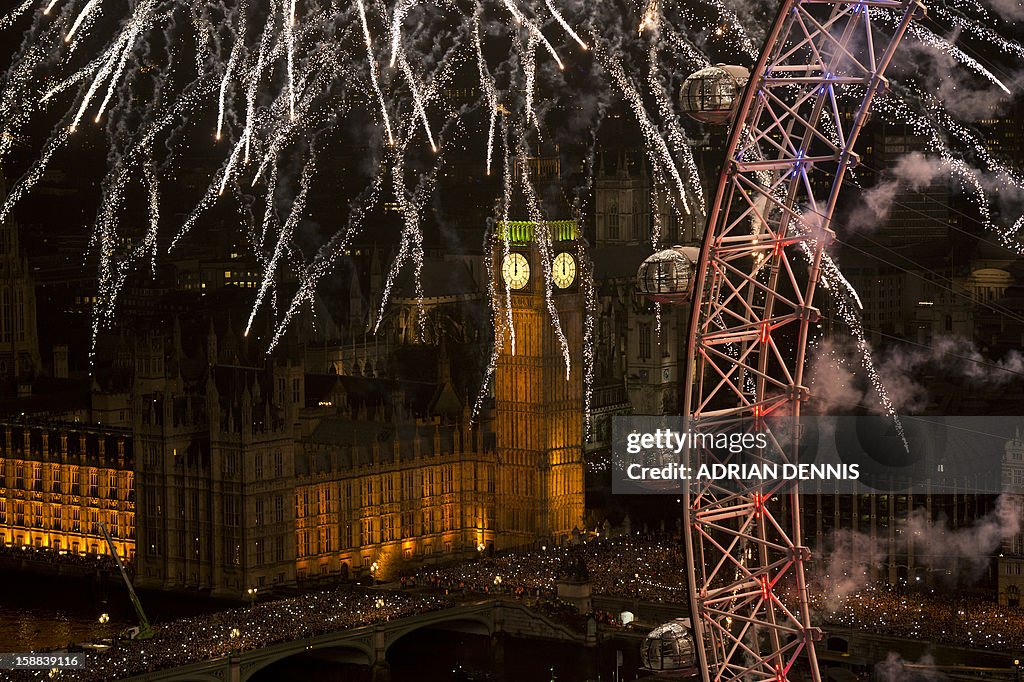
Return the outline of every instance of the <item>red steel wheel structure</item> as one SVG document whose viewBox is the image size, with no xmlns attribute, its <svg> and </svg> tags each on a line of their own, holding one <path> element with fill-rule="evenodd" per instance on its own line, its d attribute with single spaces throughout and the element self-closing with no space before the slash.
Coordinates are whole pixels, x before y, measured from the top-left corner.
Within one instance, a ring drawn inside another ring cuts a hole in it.
<svg viewBox="0 0 1024 682">
<path fill-rule="evenodd" d="M 770 447 L 753 455 L 777 463 L 794 462 L 796 446 L 776 424 L 792 425 L 809 395 L 804 372 L 809 333 L 819 314 L 813 303 L 827 244 L 834 235 L 830 224 L 846 170 L 858 161 L 853 148 L 876 93 L 886 85 L 884 74 L 910 22 L 925 12 L 918 0 L 783 0 L 758 62 L 736 107 L 725 161 L 709 217 L 692 288 L 685 409 L 690 431 L 716 433 L 737 428 L 767 432 Z M 812 554 L 802 541 L 797 484 L 695 481 L 685 492 L 684 538 L 688 554 L 688 580 L 695 642 L 704 681 L 820 679 L 813 643 L 821 634 L 811 623 L 804 566 Z M 689 455 L 689 466 L 733 461 L 731 454 L 696 448 Z M 884 15 L 889 33 L 873 25 Z"/>
</svg>

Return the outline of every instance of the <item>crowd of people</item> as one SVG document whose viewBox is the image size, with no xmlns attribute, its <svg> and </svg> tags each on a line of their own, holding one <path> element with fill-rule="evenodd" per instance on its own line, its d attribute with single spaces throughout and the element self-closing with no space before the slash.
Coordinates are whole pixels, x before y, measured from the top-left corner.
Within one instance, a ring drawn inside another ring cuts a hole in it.
<svg viewBox="0 0 1024 682">
<path fill-rule="evenodd" d="M 654 602 L 683 604 L 688 600 L 683 578 L 685 574 L 685 556 L 678 541 L 657 537 L 628 536 L 563 547 L 552 547 L 510 553 L 455 566 L 423 570 L 407 580 L 407 584 L 435 589 L 445 594 L 498 594 L 547 600 L 555 599 L 557 580 L 568 576 L 578 559 L 584 562 L 594 594 Z M 856 627 L 883 634 L 982 649 L 1024 652 L 1024 608 L 1001 607 L 980 597 L 960 594 L 953 597 L 926 592 L 903 595 L 886 587 L 873 587 L 849 596 L 837 607 L 822 594 L 815 598 L 814 608 L 821 626 Z"/>
<path fill-rule="evenodd" d="M 71 565 L 94 569 L 107 570 L 117 570 L 116 564 L 112 556 L 100 554 L 82 554 L 25 545 L 8 545 L 0 544 L 0 557 L 5 557 L 9 559 L 34 561 L 65 565 Z"/>
<path fill-rule="evenodd" d="M 903 594 L 884 586 L 872 586 L 850 595 L 839 607 L 823 610 L 822 624 L 853 628 L 890 635 L 973 648 L 1007 651 L 1024 651 L 1024 609 L 1017 607 L 1004 607 L 976 596 L 944 592 L 940 594 L 926 592 Z"/>
<path fill-rule="evenodd" d="M 451 593 L 498 594 L 537 598 L 555 596 L 557 579 L 572 578 L 581 560 L 594 594 L 668 603 L 685 603 L 687 598 L 681 578 L 685 573 L 685 556 L 679 543 L 663 537 L 628 536 L 573 545 L 512 552 L 450 567 L 424 569 L 407 580 L 411 584 Z"/>
<path fill-rule="evenodd" d="M 61 674 L 61 679 L 103 680 L 177 666 L 243 651 L 452 606 L 456 597 L 502 596 L 528 599 L 529 605 L 562 622 L 566 605 L 557 601 L 558 580 L 587 580 L 594 594 L 664 603 L 685 604 L 685 556 L 679 543 L 663 536 L 627 536 L 560 547 L 545 547 L 490 556 L 447 567 L 430 568 L 402 577 L 395 591 L 342 588 L 277 600 L 160 625 L 153 640 L 117 642 L 107 653 L 91 657 L 87 671 Z M 998 606 L 979 597 L 919 592 L 904 594 L 890 588 L 876 586 L 860 590 L 836 604 L 823 593 L 816 595 L 812 606 L 820 627 L 850 627 L 883 634 L 975 648 L 1017 651 L 1024 650 L 1024 609 Z M 617 625 L 617 614 L 594 614 L 605 625 Z"/>
<path fill-rule="evenodd" d="M 408 594 L 340 588 L 332 591 L 307 593 L 302 595 L 175 621 L 159 625 L 153 638 L 145 640 L 120 640 L 104 653 L 86 653 L 88 661 L 85 669 L 61 671 L 58 679 L 88 682 L 101 682 L 212 659 L 239 652 L 267 647 L 280 642 L 297 640 L 448 607 L 452 602 L 438 595 Z M 46 679 L 48 671 L 24 671 L 22 679 Z"/>
</svg>

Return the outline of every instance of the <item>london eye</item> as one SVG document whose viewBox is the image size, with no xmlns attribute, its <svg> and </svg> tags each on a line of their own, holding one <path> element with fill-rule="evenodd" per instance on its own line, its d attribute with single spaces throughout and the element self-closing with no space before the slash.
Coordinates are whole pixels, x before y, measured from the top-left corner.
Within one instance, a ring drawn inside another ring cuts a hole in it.
<svg viewBox="0 0 1024 682">
<path fill-rule="evenodd" d="M 728 67 L 710 67 L 686 80 L 681 97 L 683 108 L 702 121 L 724 120 L 723 111 L 731 112 L 732 127 L 699 258 L 678 250 L 657 253 L 641 266 L 637 289 L 660 303 L 691 303 L 684 410 L 690 430 L 716 432 L 738 429 L 768 431 L 772 447 L 754 456 L 777 462 L 792 462 L 797 455 L 792 429 L 774 426 L 797 421 L 810 392 L 805 381 L 806 348 L 819 315 L 814 299 L 833 232 L 831 222 L 845 174 L 858 160 L 854 147 L 875 95 L 887 85 L 884 73 L 909 25 L 925 11 L 917 0 L 877 0 L 850 2 L 784 0 L 741 96 L 730 102 L 745 74 Z M 812 553 L 803 543 L 799 491 L 795 484 L 696 482 L 685 489 L 683 526 L 695 648 L 703 680 L 789 680 L 800 672 L 819 682 L 814 642 L 822 636 L 811 620 L 805 570 Z M 704 449 L 690 453 L 690 464 L 723 463 L 730 455 Z M 899 16 L 895 30 L 881 31 L 874 25 L 880 11 Z"/>
</svg>

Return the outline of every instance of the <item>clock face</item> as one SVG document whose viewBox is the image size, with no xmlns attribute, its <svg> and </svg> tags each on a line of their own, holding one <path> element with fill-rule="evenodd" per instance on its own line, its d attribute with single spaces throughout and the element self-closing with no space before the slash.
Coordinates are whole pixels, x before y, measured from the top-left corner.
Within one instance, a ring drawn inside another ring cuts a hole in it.
<svg viewBox="0 0 1024 682">
<path fill-rule="evenodd" d="M 569 252 L 562 252 L 557 254 L 553 262 L 552 273 L 553 280 L 557 287 L 562 288 L 568 288 L 575 281 L 577 266 L 574 258 Z"/>
<path fill-rule="evenodd" d="M 502 275 L 504 280 L 509 287 L 513 289 L 521 289 L 525 287 L 529 281 L 530 271 L 529 263 L 524 255 L 520 253 L 510 253 L 505 258 L 502 264 Z"/>
</svg>

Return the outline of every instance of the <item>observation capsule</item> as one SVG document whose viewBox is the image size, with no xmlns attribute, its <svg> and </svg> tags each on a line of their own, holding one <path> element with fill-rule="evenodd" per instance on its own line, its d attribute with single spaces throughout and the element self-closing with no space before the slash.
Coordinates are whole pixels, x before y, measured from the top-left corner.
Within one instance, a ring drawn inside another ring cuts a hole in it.
<svg viewBox="0 0 1024 682">
<path fill-rule="evenodd" d="M 699 254 L 699 250 L 694 247 L 677 246 L 650 255 L 639 267 L 636 277 L 636 291 L 660 303 L 674 304 L 687 302 L 691 300 Z"/>
<path fill-rule="evenodd" d="M 742 90 L 749 78 L 749 70 L 741 66 L 718 64 L 700 69 L 686 78 L 680 89 L 680 105 L 683 112 L 698 121 L 719 125 L 726 125 L 729 121 L 734 107 Z"/>
<path fill-rule="evenodd" d="M 658 627 L 649 633 L 641 646 L 641 658 L 644 669 L 660 673 L 674 673 L 678 675 L 692 675 L 698 672 L 693 639 L 686 619 L 675 619 Z"/>
</svg>

